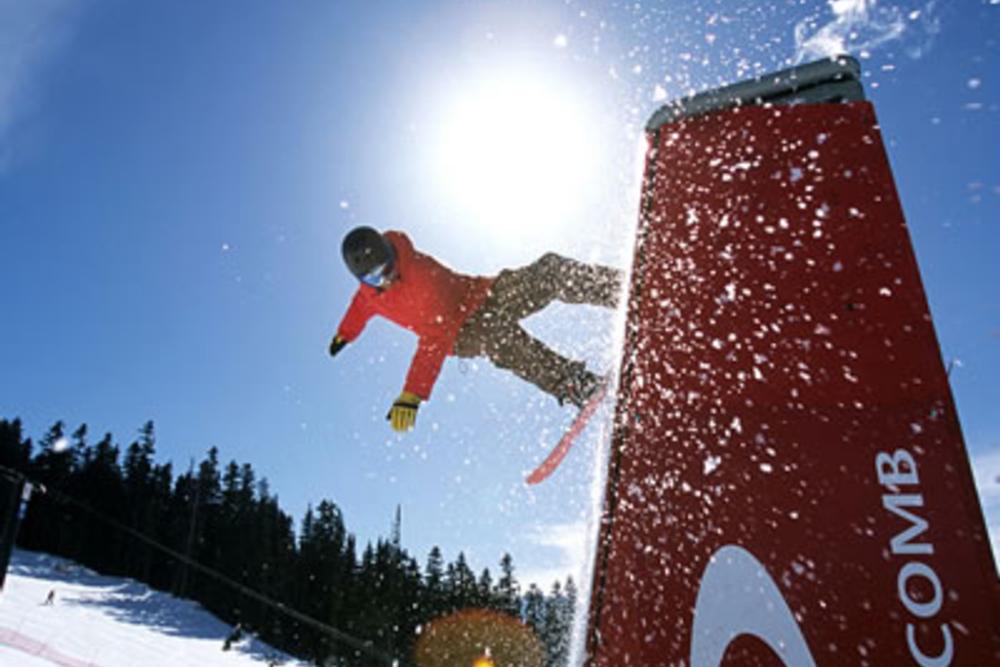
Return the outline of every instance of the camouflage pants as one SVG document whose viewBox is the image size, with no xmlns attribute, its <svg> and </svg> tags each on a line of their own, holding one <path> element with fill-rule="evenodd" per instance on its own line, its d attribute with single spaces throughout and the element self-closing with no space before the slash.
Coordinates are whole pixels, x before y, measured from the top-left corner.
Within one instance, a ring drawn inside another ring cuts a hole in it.
<svg viewBox="0 0 1000 667">
<path fill-rule="evenodd" d="M 617 305 L 622 282 L 621 272 L 613 268 L 582 263 L 549 252 L 530 265 L 517 269 L 500 271 L 483 306 L 469 317 L 461 329 L 454 347 L 454 355 L 465 358 L 485 356 L 498 368 L 510 370 L 518 376 L 559 399 L 564 397 L 566 383 L 583 375 L 591 375 L 583 363 L 566 359 L 529 334 L 520 324 L 521 320 L 543 309 L 555 300 L 573 304 L 591 304 L 612 308 Z"/>
</svg>

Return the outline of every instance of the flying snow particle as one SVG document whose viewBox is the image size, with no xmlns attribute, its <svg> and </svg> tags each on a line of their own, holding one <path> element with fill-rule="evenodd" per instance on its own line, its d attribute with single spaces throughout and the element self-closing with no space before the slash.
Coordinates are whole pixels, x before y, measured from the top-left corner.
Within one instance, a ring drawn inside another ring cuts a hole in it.
<svg viewBox="0 0 1000 667">
<path fill-rule="evenodd" d="M 61 437 L 53 442 L 52 446 L 52 450 L 57 453 L 65 452 L 69 447 L 69 441 L 66 437 Z"/>
<path fill-rule="evenodd" d="M 821 25 L 812 17 L 799 22 L 794 29 L 797 63 L 816 58 L 856 52 L 863 58 L 869 57 L 872 49 L 903 38 L 908 29 L 901 10 L 894 6 L 881 7 L 873 0 L 828 0 L 828 7 L 832 15 Z M 912 22 L 917 18 L 911 13 L 909 17 Z"/>
<path fill-rule="evenodd" d="M 557 48 L 563 48 L 567 47 L 568 43 L 568 37 L 564 34 L 557 34 L 553 40 L 553 45 Z"/>
<path fill-rule="evenodd" d="M 979 88 L 982 83 L 981 79 L 976 78 L 972 78 L 968 80 L 967 85 L 969 88 L 974 90 Z"/>
<path fill-rule="evenodd" d="M 666 99 L 668 94 L 665 88 L 658 84 L 654 88 L 653 97 L 653 101 L 659 102 Z"/>
<path fill-rule="evenodd" d="M 350 206 L 349 202 L 346 200 L 341 200 L 339 203 L 340 209 L 344 210 L 348 209 Z"/>
<path fill-rule="evenodd" d="M 721 464 L 721 457 L 708 455 L 703 463 L 703 474 L 708 475 L 715 471 Z"/>
</svg>

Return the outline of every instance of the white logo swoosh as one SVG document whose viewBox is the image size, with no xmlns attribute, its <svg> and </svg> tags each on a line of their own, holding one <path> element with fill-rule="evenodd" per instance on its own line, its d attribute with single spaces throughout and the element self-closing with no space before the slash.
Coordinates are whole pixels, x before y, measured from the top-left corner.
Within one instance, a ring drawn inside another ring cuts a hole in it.
<svg viewBox="0 0 1000 667">
<path fill-rule="evenodd" d="M 743 634 L 753 635 L 766 643 L 783 662 L 786 667 L 815 667 L 815 663 L 796 620 L 777 586 L 762 564 L 746 549 L 733 545 L 725 545 L 713 555 L 703 574 L 696 602 L 692 631 L 690 662 L 692 667 L 719 667 L 727 649 L 734 639 Z"/>
</svg>

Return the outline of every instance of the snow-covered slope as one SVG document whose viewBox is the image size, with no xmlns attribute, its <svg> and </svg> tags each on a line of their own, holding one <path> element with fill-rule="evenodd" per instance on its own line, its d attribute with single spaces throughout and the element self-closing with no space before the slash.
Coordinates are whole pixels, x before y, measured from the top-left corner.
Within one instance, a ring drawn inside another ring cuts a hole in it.
<svg viewBox="0 0 1000 667">
<path fill-rule="evenodd" d="M 136 581 L 101 576 L 74 563 L 47 555 L 17 550 L 14 554 L 4 589 L 0 594 L 0 664 L 4 667 L 173 667 L 188 665 L 204 667 L 259 667 L 270 664 L 302 665 L 261 642 L 251 639 L 235 644 L 229 652 L 221 649 L 232 628 L 193 603 L 154 591 Z M 45 604 L 50 591 L 55 591 L 53 604 Z"/>
</svg>

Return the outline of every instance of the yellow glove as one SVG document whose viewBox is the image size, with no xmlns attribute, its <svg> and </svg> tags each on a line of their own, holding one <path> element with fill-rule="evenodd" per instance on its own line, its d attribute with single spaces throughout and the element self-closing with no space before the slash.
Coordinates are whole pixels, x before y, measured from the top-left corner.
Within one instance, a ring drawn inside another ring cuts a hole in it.
<svg viewBox="0 0 1000 667">
<path fill-rule="evenodd" d="M 411 392 L 403 391 L 396 400 L 388 413 L 387 418 L 391 423 L 392 428 L 398 432 L 404 432 L 413 428 L 415 424 L 417 410 L 421 402 L 421 398 Z"/>
</svg>

